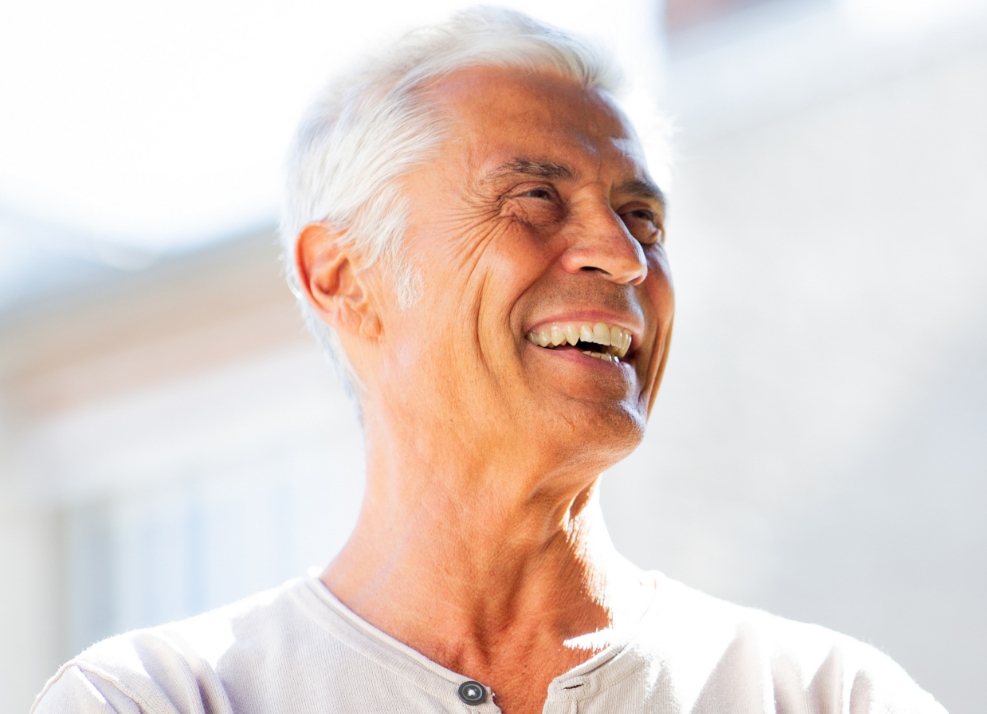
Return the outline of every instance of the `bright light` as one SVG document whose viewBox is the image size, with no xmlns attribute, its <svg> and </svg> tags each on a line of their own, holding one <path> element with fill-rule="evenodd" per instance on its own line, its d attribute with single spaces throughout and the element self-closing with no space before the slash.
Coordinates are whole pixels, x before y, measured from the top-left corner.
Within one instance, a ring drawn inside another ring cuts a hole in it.
<svg viewBox="0 0 987 714">
<path fill-rule="evenodd" d="M 456 0 L 331 2 L 324 0 L 284 0 L 277 2 L 174 0 L 163 2 L 28 0 L 3 3 L 0 21 L 0 208 L 38 216 L 105 240 L 157 250 L 194 243 L 275 218 L 279 196 L 282 156 L 294 125 L 308 99 L 335 69 L 404 28 L 444 17 L 457 7 L 473 4 Z M 657 38 L 648 22 L 657 9 L 644 0 L 623 0 L 604 11 L 596 2 L 514 3 L 527 11 L 569 28 L 604 36 L 625 56 Z"/>
<path fill-rule="evenodd" d="M 964 12 L 987 6 L 984 0 L 841 0 L 841 5 L 855 26 L 869 33 L 882 34 L 902 34 L 919 32 Z"/>
</svg>

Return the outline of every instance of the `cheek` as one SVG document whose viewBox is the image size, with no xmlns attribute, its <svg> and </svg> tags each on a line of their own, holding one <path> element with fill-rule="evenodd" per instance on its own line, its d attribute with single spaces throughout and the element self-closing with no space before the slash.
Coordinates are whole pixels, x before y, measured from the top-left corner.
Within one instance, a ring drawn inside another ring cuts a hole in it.
<svg viewBox="0 0 987 714">
<path fill-rule="evenodd" d="M 455 280 L 446 284 L 450 289 L 454 283 L 462 293 L 453 299 L 466 303 L 475 295 L 477 308 L 483 312 L 502 315 L 510 311 L 519 298 L 546 270 L 552 259 L 551 238 L 545 238 L 522 223 L 509 217 L 500 217 L 483 225 L 482 229 L 462 238 L 463 245 L 450 265 L 456 265 Z"/>
<path fill-rule="evenodd" d="M 428 231 L 408 236 L 408 259 L 421 275 L 422 298 L 405 313 L 396 317 L 404 323 L 397 328 L 403 335 L 412 338 L 419 332 L 433 336 L 456 334 L 457 358 L 468 362 L 473 350 L 489 355 L 501 351 L 492 345 L 520 334 L 522 318 L 520 306 L 523 297 L 551 265 L 557 241 L 510 216 L 482 217 L 465 212 L 457 216 L 450 214 L 429 224 Z M 432 355 L 431 359 L 441 361 L 440 357 Z"/>
<path fill-rule="evenodd" d="M 656 331 L 658 336 L 665 333 L 671 320 L 674 310 L 674 292 L 671 274 L 667 259 L 663 252 L 657 255 L 649 256 L 649 266 L 648 277 L 646 281 L 648 301 L 648 308 L 656 322 Z"/>
<path fill-rule="evenodd" d="M 551 233 L 534 229 L 522 222 L 505 217 L 501 222 L 496 241 L 491 244 L 488 257 L 491 270 L 496 272 L 506 282 L 530 285 L 531 281 L 544 273 L 557 257 L 558 251 Z"/>
<path fill-rule="evenodd" d="M 421 276 L 422 298 L 401 317 L 405 322 L 404 330 L 411 322 L 423 327 L 431 334 L 447 334 L 454 329 L 461 343 L 469 339 L 470 333 L 480 334 L 509 320 L 514 304 L 539 274 L 543 251 L 536 241 L 529 240 L 511 220 L 499 219 L 485 222 L 479 225 L 465 221 L 456 225 L 446 225 L 426 239 L 419 236 L 414 245 L 414 253 L 409 257 Z"/>
<path fill-rule="evenodd" d="M 424 276 L 438 276 L 438 282 L 447 289 L 465 283 L 476 273 L 486 254 L 502 242 L 504 227 L 500 221 L 474 210 L 449 211 L 448 207 L 443 215 L 437 211 L 428 216 L 428 221 L 421 230 L 410 229 L 405 244 L 411 262 L 418 265 Z"/>
<path fill-rule="evenodd" d="M 502 231 L 496 244 L 487 254 L 484 313 L 502 325 L 506 324 L 514 337 L 521 335 L 521 328 L 532 302 L 539 302 L 538 298 L 549 299 L 539 287 L 545 282 L 542 278 L 557 263 L 558 253 L 553 247 L 551 238 L 547 238 L 516 224 Z"/>
</svg>

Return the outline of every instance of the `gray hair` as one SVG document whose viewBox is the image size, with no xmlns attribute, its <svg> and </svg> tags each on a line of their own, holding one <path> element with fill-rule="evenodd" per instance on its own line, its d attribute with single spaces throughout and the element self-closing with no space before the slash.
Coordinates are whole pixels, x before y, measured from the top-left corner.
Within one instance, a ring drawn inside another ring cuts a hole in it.
<svg viewBox="0 0 987 714">
<path fill-rule="evenodd" d="M 298 126 L 286 163 L 287 181 L 280 228 L 284 264 L 288 280 L 308 326 L 335 365 L 344 387 L 354 398 L 359 385 L 335 331 L 318 316 L 301 289 L 294 256 L 297 237 L 306 225 L 323 221 L 341 232 L 340 240 L 353 247 L 368 264 L 385 259 L 394 271 L 400 307 L 412 305 L 421 289 L 420 275 L 403 258 L 400 242 L 406 225 L 407 207 L 396 181 L 425 160 L 445 136 L 445 126 L 419 90 L 434 80 L 466 68 L 479 66 L 514 67 L 527 71 L 552 70 L 588 88 L 616 92 L 620 79 L 608 55 L 581 40 L 515 11 L 482 7 L 456 14 L 450 21 L 410 32 L 383 53 L 336 77 L 313 101 Z"/>
</svg>

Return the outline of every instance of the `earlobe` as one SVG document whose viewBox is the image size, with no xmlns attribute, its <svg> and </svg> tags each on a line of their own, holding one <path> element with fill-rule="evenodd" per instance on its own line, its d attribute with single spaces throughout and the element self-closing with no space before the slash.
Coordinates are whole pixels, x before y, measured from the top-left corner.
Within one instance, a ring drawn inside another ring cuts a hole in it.
<svg viewBox="0 0 987 714">
<path fill-rule="evenodd" d="M 360 274 L 351 245 L 342 239 L 345 231 L 339 231 L 324 223 L 314 223 L 306 226 L 300 233 L 296 244 L 295 259 L 301 288 L 311 304 L 326 323 L 338 330 L 366 337 L 376 336 L 380 331 L 380 320 L 372 306 L 365 283 Z"/>
</svg>

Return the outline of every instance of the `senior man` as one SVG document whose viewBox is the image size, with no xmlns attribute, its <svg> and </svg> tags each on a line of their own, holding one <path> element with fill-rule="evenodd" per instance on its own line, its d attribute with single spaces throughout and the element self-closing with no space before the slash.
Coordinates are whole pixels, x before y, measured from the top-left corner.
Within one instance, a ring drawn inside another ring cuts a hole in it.
<svg viewBox="0 0 987 714">
<path fill-rule="evenodd" d="M 942 712 L 941 708 L 884 655 L 847 637 L 715 600 L 627 562 L 613 550 L 596 499 L 600 474 L 639 445 L 667 356 L 673 316 L 673 294 L 664 244 L 665 199 L 648 172 L 638 139 L 613 98 L 614 80 L 603 58 L 572 38 L 515 13 L 480 9 L 408 36 L 393 49 L 334 82 L 301 123 L 291 160 L 283 230 L 293 282 L 310 323 L 333 356 L 359 407 L 366 441 L 367 489 L 362 512 L 349 542 L 322 574 L 180 623 L 123 635 L 98 644 L 63 667 L 41 695 L 35 711 L 248 714 L 351 712 L 855 712 Z"/>
</svg>

